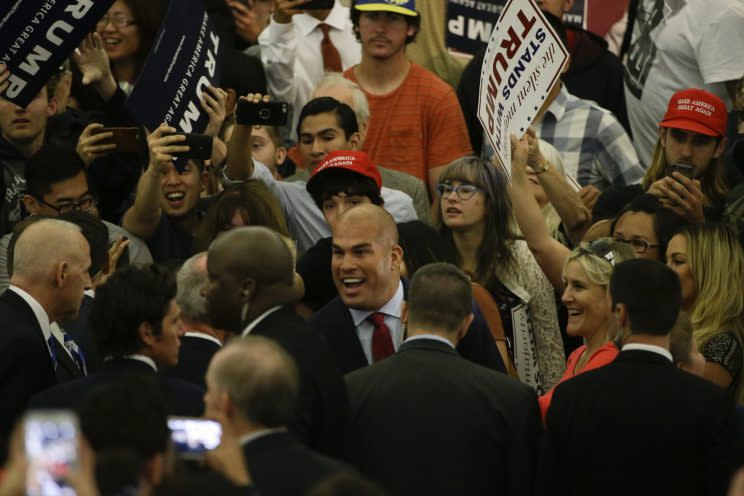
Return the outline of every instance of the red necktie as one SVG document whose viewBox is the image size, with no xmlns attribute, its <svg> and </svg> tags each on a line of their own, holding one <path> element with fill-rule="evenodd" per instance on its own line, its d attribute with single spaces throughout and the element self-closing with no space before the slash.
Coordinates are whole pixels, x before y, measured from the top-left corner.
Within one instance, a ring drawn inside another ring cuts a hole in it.
<svg viewBox="0 0 744 496">
<path fill-rule="evenodd" d="M 321 42 L 321 50 L 323 61 L 325 71 L 332 72 L 342 72 L 342 67 L 340 54 L 330 38 L 329 33 L 331 28 L 328 24 L 322 23 L 319 25 L 323 33 L 323 38 Z"/>
<path fill-rule="evenodd" d="M 372 350 L 373 362 L 377 362 L 386 358 L 394 354 L 395 351 L 390 331 L 384 321 L 384 314 L 376 312 L 366 318 L 374 325 L 374 329 L 372 339 Z"/>
</svg>

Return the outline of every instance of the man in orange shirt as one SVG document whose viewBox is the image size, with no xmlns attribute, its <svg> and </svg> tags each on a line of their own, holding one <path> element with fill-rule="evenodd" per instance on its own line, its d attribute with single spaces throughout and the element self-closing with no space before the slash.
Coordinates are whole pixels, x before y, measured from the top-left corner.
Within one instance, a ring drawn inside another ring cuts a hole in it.
<svg viewBox="0 0 744 496">
<path fill-rule="evenodd" d="M 467 129 L 462 112 L 453 89 L 432 73 L 410 61 L 405 52 L 406 45 L 414 40 L 420 28 L 420 17 L 415 8 L 415 0 L 352 0 L 351 17 L 355 32 L 362 45 L 362 62 L 345 72 L 344 76 L 358 83 L 369 99 L 371 117 L 367 137 L 362 149 L 379 165 L 411 174 L 427 182 L 432 197 L 440 173 L 448 163 L 472 152 Z"/>
</svg>

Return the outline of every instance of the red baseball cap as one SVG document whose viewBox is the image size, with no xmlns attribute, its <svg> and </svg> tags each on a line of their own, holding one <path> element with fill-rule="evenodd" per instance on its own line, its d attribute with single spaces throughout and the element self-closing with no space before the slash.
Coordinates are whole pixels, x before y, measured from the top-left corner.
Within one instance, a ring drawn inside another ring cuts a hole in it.
<svg viewBox="0 0 744 496">
<path fill-rule="evenodd" d="M 726 106 L 719 97 L 709 92 L 699 89 L 687 89 L 675 93 L 670 99 L 667 111 L 659 126 L 681 129 L 710 136 L 726 136 L 728 113 Z"/>
<path fill-rule="evenodd" d="M 382 188 L 382 180 L 378 168 L 365 152 L 343 150 L 330 152 L 313 172 L 306 185 L 306 189 L 310 191 L 311 185 L 315 183 L 316 179 L 331 170 L 346 170 L 350 172 L 356 173 L 374 180 L 378 188 Z"/>
</svg>

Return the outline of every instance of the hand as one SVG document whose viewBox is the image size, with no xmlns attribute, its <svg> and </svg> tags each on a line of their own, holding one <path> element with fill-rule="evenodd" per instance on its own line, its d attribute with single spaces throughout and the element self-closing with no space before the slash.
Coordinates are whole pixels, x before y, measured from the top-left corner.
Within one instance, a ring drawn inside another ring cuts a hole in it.
<svg viewBox="0 0 744 496">
<path fill-rule="evenodd" d="M 220 473 L 236 485 L 241 486 L 247 486 L 252 484 L 252 480 L 246 466 L 242 448 L 238 438 L 224 418 L 218 417 L 212 419 L 219 422 L 222 428 L 221 441 L 219 446 L 215 449 L 207 453 L 205 457 L 205 463 L 213 470 Z"/>
<path fill-rule="evenodd" d="M 252 93 L 245 96 L 241 96 L 238 101 L 245 101 L 249 103 L 257 104 L 262 103 L 269 103 L 270 99 L 269 95 L 263 95 L 259 93 Z M 244 125 L 240 125 L 240 127 L 247 127 L 252 129 L 254 127 L 251 125 L 246 126 Z M 261 128 L 258 125 L 257 128 Z"/>
<path fill-rule="evenodd" d="M 216 137 L 221 129 L 227 114 L 226 107 L 226 103 L 227 93 L 223 90 L 219 88 L 208 86 L 206 91 L 202 93 L 201 106 L 209 116 L 209 122 L 204 134 Z"/>
<path fill-rule="evenodd" d="M 0 496 L 24 496 L 26 493 L 26 483 L 28 463 L 23 444 L 24 422 L 19 420 L 10 436 L 9 453 L 8 461 L 5 467 L 3 476 L 0 480 Z"/>
<path fill-rule="evenodd" d="M 113 136 L 113 132 L 106 132 L 97 134 L 93 134 L 94 130 L 103 128 L 104 126 L 98 123 L 94 123 L 87 126 L 79 137 L 76 148 L 76 151 L 87 168 L 95 160 L 104 156 L 116 149 L 116 143 L 100 144 Z"/>
<path fill-rule="evenodd" d="M 0 94 L 2 96 L 9 86 L 9 82 L 8 79 L 11 75 L 10 71 L 4 63 L 0 63 Z"/>
<path fill-rule="evenodd" d="M 588 185 L 581 188 L 578 193 L 582 201 L 587 208 L 592 209 L 596 203 L 600 195 L 600 191 L 595 187 L 591 185 Z"/>
<path fill-rule="evenodd" d="M 526 166 L 528 165 L 528 160 L 530 149 L 527 135 L 525 135 L 521 138 L 517 138 L 513 133 L 511 136 L 512 162 L 512 168 L 517 167 L 517 168 L 526 170 Z"/>
<path fill-rule="evenodd" d="M 64 479 L 74 491 L 77 496 L 99 496 L 100 493 L 95 478 L 95 455 L 88 442 L 81 436 L 78 445 L 78 461 L 77 468 L 71 471 Z"/>
<path fill-rule="evenodd" d="M 87 36 L 76 50 L 72 53 L 72 59 L 81 71 L 83 85 L 97 84 L 107 78 L 112 76 L 108 57 L 103 46 L 103 41 L 98 33 L 92 33 Z"/>
<path fill-rule="evenodd" d="M 291 22 L 293 16 L 304 12 L 303 10 L 298 8 L 309 1 L 307 0 L 276 0 L 275 7 L 275 11 L 273 17 L 275 21 L 280 24 L 286 24 Z"/>
<path fill-rule="evenodd" d="M 744 468 L 740 468 L 733 476 L 726 496 L 744 496 Z"/>
<path fill-rule="evenodd" d="M 526 136 L 529 147 L 529 152 L 527 160 L 527 164 L 535 170 L 542 170 L 546 165 L 546 159 L 542 154 L 539 145 L 539 141 L 533 128 L 529 127 L 525 136 Z"/>
<path fill-rule="evenodd" d="M 110 246 L 108 253 L 108 262 L 105 266 L 97 286 L 103 285 L 116 270 L 119 260 L 127 247 L 129 246 L 130 242 L 127 238 L 122 236 Z"/>
<path fill-rule="evenodd" d="M 177 130 L 162 123 L 161 126 L 148 136 L 148 144 L 150 160 L 149 161 L 148 169 L 158 174 L 165 174 L 175 158 L 172 154 L 187 152 L 190 148 L 186 145 L 177 145 L 187 138 L 183 135 L 163 135 L 169 133 L 175 133 Z"/>
<path fill-rule="evenodd" d="M 245 41 L 252 44 L 257 42 L 258 37 L 267 24 L 259 21 L 251 6 L 245 4 L 238 0 L 226 0 L 233 13 L 236 35 Z"/>
<path fill-rule="evenodd" d="M 651 185 L 647 192 L 657 197 L 663 206 L 671 210 L 691 223 L 703 223 L 705 220 L 703 208 L 703 203 L 704 197 L 698 180 L 692 180 L 680 173 L 675 171 L 671 176 L 664 177 L 658 180 Z"/>
</svg>

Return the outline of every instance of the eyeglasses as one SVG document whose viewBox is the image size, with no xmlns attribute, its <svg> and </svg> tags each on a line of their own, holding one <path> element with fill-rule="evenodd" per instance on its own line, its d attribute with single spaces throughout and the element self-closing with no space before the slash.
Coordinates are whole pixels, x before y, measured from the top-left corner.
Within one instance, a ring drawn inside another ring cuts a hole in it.
<svg viewBox="0 0 744 496">
<path fill-rule="evenodd" d="M 117 28 L 121 28 L 129 26 L 137 22 L 135 20 L 128 17 L 122 13 L 118 13 L 110 16 L 108 14 L 103 16 L 98 22 L 97 25 L 98 28 L 104 28 L 110 21 L 113 26 Z"/>
<path fill-rule="evenodd" d="M 464 185 L 455 186 L 443 183 L 439 183 L 436 187 L 437 192 L 442 198 L 449 197 L 450 194 L 454 192 L 461 200 L 466 201 L 472 198 L 477 192 L 481 192 L 483 190 L 473 185 L 466 184 Z"/>
<path fill-rule="evenodd" d="M 622 238 L 618 236 L 613 236 L 613 239 L 617 242 L 629 244 L 635 253 L 639 254 L 643 254 L 650 248 L 657 248 L 661 245 L 657 244 L 652 244 L 646 241 L 638 239 L 627 240 Z"/>
<path fill-rule="evenodd" d="M 35 198 L 41 203 L 46 206 L 55 210 L 60 214 L 71 212 L 75 210 L 80 210 L 86 212 L 90 212 L 94 211 L 96 207 L 96 203 L 94 197 L 85 197 L 74 203 L 70 203 L 59 206 L 54 205 L 47 202 L 40 198 Z"/>
</svg>

